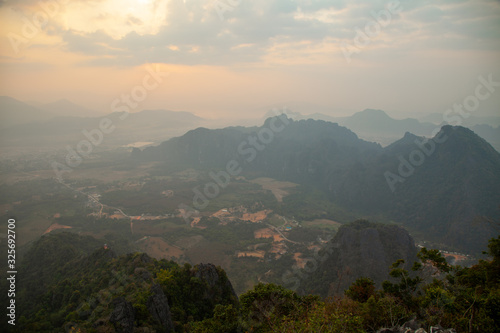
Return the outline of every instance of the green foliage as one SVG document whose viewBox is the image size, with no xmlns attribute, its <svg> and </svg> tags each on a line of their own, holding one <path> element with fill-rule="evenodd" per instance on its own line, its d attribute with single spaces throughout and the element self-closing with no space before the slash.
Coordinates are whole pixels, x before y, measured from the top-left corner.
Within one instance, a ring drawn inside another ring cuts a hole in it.
<svg viewBox="0 0 500 333">
<path fill-rule="evenodd" d="M 378 293 L 371 296 L 365 303 L 361 304 L 360 311 L 360 315 L 363 319 L 363 323 L 366 330 L 371 331 L 375 331 L 381 327 L 393 327 L 401 324 L 408 320 L 411 316 L 411 312 L 409 312 L 400 299 L 390 295 L 382 295 Z"/>
<path fill-rule="evenodd" d="M 238 310 L 235 306 L 231 305 L 226 306 L 218 304 L 214 309 L 214 313 L 213 317 L 199 322 L 190 323 L 187 327 L 187 331 L 194 333 L 234 333 L 241 332 L 240 327 L 241 329 L 239 316 L 240 314 Z"/>
<path fill-rule="evenodd" d="M 372 279 L 362 277 L 357 279 L 345 292 L 346 296 L 347 296 L 353 300 L 362 303 L 366 302 L 369 298 L 375 295 L 375 284 Z"/>
<path fill-rule="evenodd" d="M 341 308 L 333 308 L 321 302 L 318 302 L 305 312 L 300 314 L 304 316 L 284 317 L 281 322 L 279 322 L 275 330 L 281 332 L 305 332 L 309 333 L 318 332 L 329 332 L 334 333 L 338 332 L 355 333 L 363 333 L 366 331 L 362 328 L 363 319 L 359 316 L 349 313 L 341 313 Z"/>
<path fill-rule="evenodd" d="M 392 269 L 389 274 L 392 278 L 399 279 L 399 283 L 393 283 L 389 281 L 384 281 L 382 285 L 385 293 L 392 295 L 399 299 L 406 305 L 408 309 L 413 310 L 417 309 L 417 304 L 415 300 L 415 296 L 417 292 L 418 287 L 424 280 L 419 276 L 411 277 L 410 273 L 406 270 L 400 267 L 404 264 L 404 259 L 400 259 L 392 264 Z M 414 265 L 412 268 L 413 271 L 417 271 L 421 269 L 422 265 Z"/>
<path fill-rule="evenodd" d="M 20 331 L 35 332 L 59 331 L 70 323 L 78 330 L 91 332 L 95 329 L 94 324 L 101 319 L 109 317 L 114 308 L 112 300 L 122 296 L 135 310 L 135 327 L 159 331 L 161 328 L 148 307 L 153 285 L 158 283 L 167 297 L 176 332 L 340 332 L 357 333 L 377 331 L 380 327 L 395 327 L 414 317 L 426 327 L 438 324 L 442 326 L 455 328 L 457 332 L 492 333 L 500 331 L 500 284 L 498 278 L 500 259 L 500 237 L 491 240 L 488 253 L 491 257 L 470 268 L 448 265 L 438 251 L 424 249 L 418 254 L 422 262 L 414 265 L 411 272 L 403 268 L 404 260 L 398 260 L 392 265 L 390 275 L 395 280 L 385 282 L 382 291 L 375 290 L 375 283 L 367 278 L 358 278 L 345 292 L 346 297 L 323 300 L 316 296 L 300 296 L 294 292 L 276 284 L 259 284 L 236 299 L 230 283 L 224 271 L 212 265 L 180 266 L 174 262 L 164 260 L 158 261 L 139 253 L 118 257 L 109 250 L 98 249 L 88 254 L 80 249 L 68 247 L 59 236 L 46 238 L 34 246 L 32 256 L 40 255 L 39 251 L 52 255 L 61 249 L 66 251 L 73 250 L 66 257 L 69 261 L 51 277 L 41 276 L 46 290 L 33 299 L 23 288 L 37 281 L 36 276 L 26 271 L 28 277 L 18 294 L 19 308 L 23 310 L 18 322 Z M 102 322 L 99 331 L 113 330 L 112 323 Z M 87 238 L 71 235 L 70 239 L 77 244 Z M 428 270 L 434 275 L 431 281 L 423 279 Z"/>
<path fill-rule="evenodd" d="M 423 278 L 415 274 L 413 278 L 410 273 L 399 267 L 404 262 L 398 261 L 392 265 L 391 276 L 400 280 L 397 284 L 387 281 L 383 283 L 384 293 L 397 299 L 403 305 L 406 312 L 411 313 L 430 325 L 439 324 L 446 327 L 453 327 L 459 332 L 498 332 L 500 328 L 500 285 L 498 276 L 500 272 L 499 248 L 500 236 L 495 239 L 490 240 L 488 254 L 493 258 L 489 260 L 482 260 L 476 265 L 470 268 L 449 265 L 437 250 L 428 250 L 423 248 L 418 255 L 423 264 L 414 265 L 414 272 L 421 274 L 425 270 L 431 270 L 434 278 L 430 283 L 422 285 Z M 376 300 L 370 299 L 367 303 L 372 303 Z"/>
<path fill-rule="evenodd" d="M 435 249 L 427 250 L 425 247 L 420 250 L 418 257 L 423 263 L 425 263 L 429 262 L 430 263 L 440 271 L 446 273 L 450 272 L 451 268 L 444 257 L 444 255 L 443 257 L 439 251 Z"/>
</svg>

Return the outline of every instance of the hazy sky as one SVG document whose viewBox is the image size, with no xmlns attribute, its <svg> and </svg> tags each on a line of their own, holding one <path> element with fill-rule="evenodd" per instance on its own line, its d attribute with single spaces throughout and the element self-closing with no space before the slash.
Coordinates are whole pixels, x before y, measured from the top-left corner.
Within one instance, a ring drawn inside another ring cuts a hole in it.
<svg viewBox="0 0 500 333">
<path fill-rule="evenodd" d="M 333 115 L 348 114 L 367 108 L 380 108 L 397 117 L 443 111 L 473 94 L 481 76 L 500 82 L 500 0 L 430 1 L 241 0 L 0 0 L 0 25 L 2 33 L 0 44 L 0 93 L 25 101 L 51 102 L 63 98 L 105 113 L 123 106 L 122 95 L 133 95 L 127 107 L 132 111 L 151 108 L 191 111 L 202 117 L 261 117 L 268 106 L 301 105 L 305 113 L 320 111 Z M 500 91 L 500 87 L 477 108 L 476 115 L 499 115 Z M 153 77 L 147 69 L 170 74 Z"/>
</svg>

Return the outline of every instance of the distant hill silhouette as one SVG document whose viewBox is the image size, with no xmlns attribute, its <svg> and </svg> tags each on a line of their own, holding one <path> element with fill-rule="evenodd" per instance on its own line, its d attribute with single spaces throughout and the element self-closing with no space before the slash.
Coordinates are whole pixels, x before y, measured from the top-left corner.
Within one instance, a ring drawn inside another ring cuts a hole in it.
<svg viewBox="0 0 500 333">
<path fill-rule="evenodd" d="M 288 112 L 294 120 L 310 119 L 321 120 L 337 123 L 348 128 L 357 134 L 361 138 L 370 141 L 377 142 L 385 146 L 397 140 L 407 132 L 410 132 L 416 135 L 430 137 L 441 127 L 448 124 L 443 121 L 443 114 L 433 114 L 420 118 L 419 120 L 411 118 L 401 119 L 394 119 L 382 110 L 370 109 L 366 109 L 347 117 L 334 117 L 319 113 L 305 115 L 295 112 Z M 500 151 L 500 117 L 476 117 L 472 116 L 466 119 L 461 119 L 463 123 L 462 125 L 471 129 L 486 140 L 498 151 Z M 268 113 L 269 117 L 273 114 Z"/>
<path fill-rule="evenodd" d="M 5 96 L 0 96 L 0 128 L 6 128 L 21 124 L 31 123 L 45 121 L 49 119 L 54 116 L 54 114 L 20 101 L 11 97 Z"/>
<path fill-rule="evenodd" d="M 18 105 L 23 106 L 26 110 L 19 108 L 21 116 L 16 116 L 15 112 L 9 112 L 7 116 L 7 125 L 2 134 L 6 137 L 1 143 L 4 146 L 52 147 L 65 146 L 69 144 L 76 144 L 85 138 L 82 133 L 83 129 L 89 131 L 99 128 L 100 121 L 105 118 L 110 119 L 114 128 L 113 132 L 106 135 L 105 144 L 113 146 L 125 145 L 140 141 L 160 142 L 169 138 L 183 134 L 187 131 L 203 124 L 205 120 L 193 114 L 186 112 L 178 112 L 166 110 L 145 110 L 134 113 L 114 113 L 98 116 L 75 116 L 69 114 L 80 114 L 86 112 L 83 108 L 70 104 L 66 101 L 59 101 L 57 111 L 68 110 L 68 114 L 64 116 L 51 114 L 49 117 L 47 112 L 29 106 L 23 103 Z M 32 116 L 27 114 L 38 112 L 45 118 Z M 31 118 L 35 119 L 32 121 L 25 121 Z M 12 106 L 6 109 L 13 110 Z M 64 106 L 68 106 L 67 110 Z"/>
<path fill-rule="evenodd" d="M 95 110 L 88 109 L 80 105 L 74 103 L 66 99 L 61 99 L 54 102 L 39 105 L 38 107 L 51 113 L 59 116 L 74 117 L 95 117 L 104 115 L 104 113 L 101 114 Z"/>
</svg>

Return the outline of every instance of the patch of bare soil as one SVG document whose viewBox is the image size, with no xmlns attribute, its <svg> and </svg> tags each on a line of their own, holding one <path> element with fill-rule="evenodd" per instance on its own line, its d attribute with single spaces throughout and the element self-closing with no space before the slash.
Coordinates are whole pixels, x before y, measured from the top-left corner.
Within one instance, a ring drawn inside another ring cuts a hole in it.
<svg viewBox="0 0 500 333">
<path fill-rule="evenodd" d="M 159 260 L 164 259 L 170 260 L 174 258 L 180 258 L 185 252 L 177 247 L 176 247 L 169 244 L 164 240 L 160 237 L 150 237 L 137 243 L 142 251 L 155 258 Z"/>
<path fill-rule="evenodd" d="M 69 229 L 73 228 L 70 226 L 61 225 L 57 223 L 53 223 L 48 229 L 47 228 L 43 234 L 47 234 L 54 230 L 59 229 Z"/>
</svg>

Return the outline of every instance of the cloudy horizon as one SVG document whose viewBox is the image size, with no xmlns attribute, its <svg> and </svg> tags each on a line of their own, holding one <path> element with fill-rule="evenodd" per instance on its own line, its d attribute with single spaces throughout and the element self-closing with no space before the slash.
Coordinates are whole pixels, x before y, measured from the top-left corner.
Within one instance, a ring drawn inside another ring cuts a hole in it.
<svg viewBox="0 0 500 333">
<path fill-rule="evenodd" d="M 379 1 L 239 0 L 130 0 L 58 1 L 0 1 L 0 16 L 3 35 L 0 44 L 1 74 L 0 93 L 24 101 L 46 103 L 66 98 L 77 104 L 106 114 L 126 104 L 132 112 L 144 109 L 166 109 L 191 112 L 206 118 L 251 118 L 261 116 L 266 107 L 291 104 L 308 113 L 320 112 L 338 116 L 351 114 L 367 108 L 381 109 L 398 118 L 445 111 L 474 93 L 481 77 L 500 82 L 500 1 Z M 500 94 L 493 93 L 479 104 L 475 116 L 497 116 Z M 141 97 L 127 104 L 122 97 L 131 94 Z"/>
</svg>

